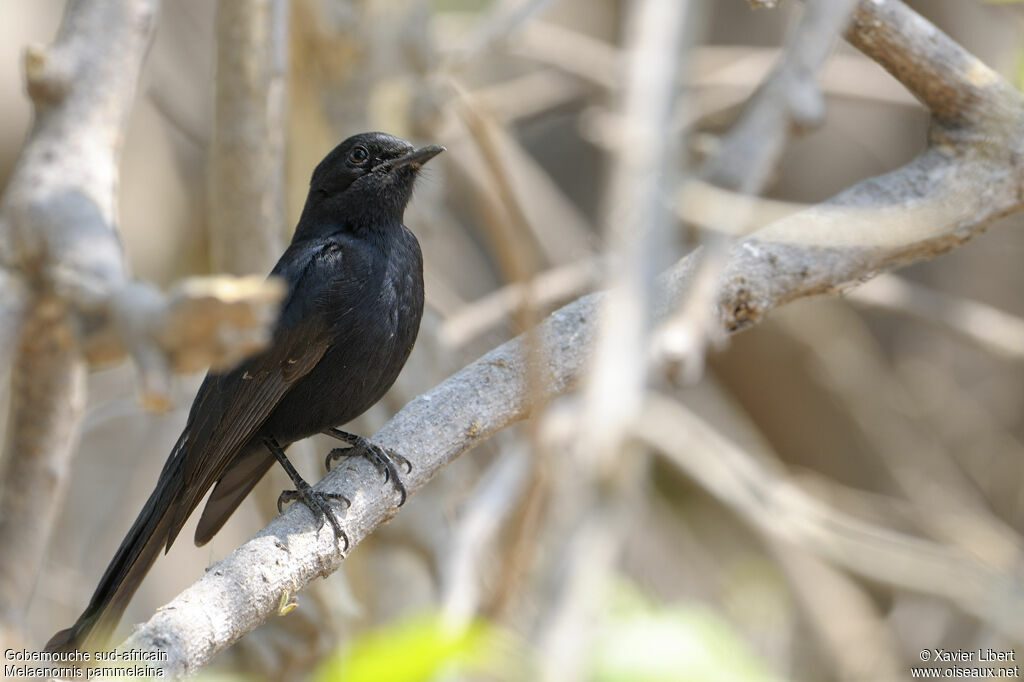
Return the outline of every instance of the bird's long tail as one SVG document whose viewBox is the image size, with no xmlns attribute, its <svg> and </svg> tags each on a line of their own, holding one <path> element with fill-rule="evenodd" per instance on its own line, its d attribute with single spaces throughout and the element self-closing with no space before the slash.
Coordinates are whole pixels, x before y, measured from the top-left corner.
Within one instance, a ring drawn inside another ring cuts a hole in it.
<svg viewBox="0 0 1024 682">
<path fill-rule="evenodd" d="M 182 434 L 160 476 L 156 487 L 118 549 L 102 577 L 87 607 L 74 625 L 55 634 L 46 645 L 48 651 L 82 650 L 86 645 L 96 648 L 102 647 L 116 626 L 128 603 L 160 553 L 168 544 L 168 539 L 176 535 L 176 516 L 174 507 L 184 485 L 184 475 L 180 453 L 187 435 Z"/>
</svg>

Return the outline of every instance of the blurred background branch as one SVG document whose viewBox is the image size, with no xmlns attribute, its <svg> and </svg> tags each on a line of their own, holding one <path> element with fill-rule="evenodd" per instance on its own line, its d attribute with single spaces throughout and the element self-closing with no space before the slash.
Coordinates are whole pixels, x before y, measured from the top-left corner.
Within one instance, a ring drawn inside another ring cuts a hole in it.
<svg viewBox="0 0 1024 682">
<path fill-rule="evenodd" d="M 989 621 L 1018 642 L 1024 634 L 1018 617 L 1022 582 L 1020 575 L 1007 575 L 1005 566 L 994 570 L 966 552 L 951 551 L 939 543 L 927 542 L 877 527 L 839 513 L 801 491 L 777 472 L 725 440 L 722 436 L 671 398 L 653 395 L 635 435 L 664 454 L 675 465 L 700 482 L 703 487 L 735 509 L 753 526 L 876 581 L 953 600 L 963 609 Z"/>
<path fill-rule="evenodd" d="M 945 329 L 979 346 L 987 352 L 1007 360 L 1019 361 L 1024 358 L 1024 320 L 980 301 L 949 295 L 894 275 L 882 275 L 848 292 L 847 297 L 856 304 L 911 317 L 941 329 Z"/>
<path fill-rule="evenodd" d="M 239 275 L 268 273 L 284 249 L 284 233 L 286 220 L 284 174 L 290 0 L 223 0 L 217 3 L 217 60 L 214 129 L 211 143 L 209 176 L 210 230 L 210 250 L 215 271 Z"/>
<path fill-rule="evenodd" d="M 817 83 L 818 74 L 832 50 L 835 41 L 847 22 L 856 0 L 808 0 L 787 44 L 774 69 L 761 83 L 742 113 L 702 168 L 699 174 L 711 185 L 746 195 L 758 195 L 762 193 L 792 136 L 810 131 L 824 122 L 825 102 Z M 715 297 L 737 226 L 745 224 L 749 218 L 746 202 L 735 202 L 706 235 L 698 259 L 697 272 L 689 294 L 679 310 L 658 331 L 656 352 L 673 372 L 692 382 L 702 374 L 707 344 L 718 345 L 723 337 L 714 312 Z"/>
<path fill-rule="evenodd" d="M 35 126 L 0 200 L 0 257 L 9 286 L 4 313 L 4 358 L 11 366 L 11 402 L 5 442 L 3 484 L 0 493 L 0 542 L 7 548 L 0 563 L 0 626 L 11 641 L 17 641 L 65 492 L 71 457 L 77 446 L 85 399 L 85 373 L 88 361 L 109 362 L 130 355 L 138 367 L 143 403 L 160 409 L 168 406 L 171 371 L 193 371 L 206 364 L 223 366 L 262 346 L 282 293 L 275 283 L 219 281 L 187 283 L 166 298 L 151 286 L 129 280 L 116 230 L 116 192 L 120 151 L 143 59 L 156 21 L 157 1 L 69 4 L 57 40 L 51 47 L 29 46 L 24 59 L 27 88 L 35 106 Z"/>
<path fill-rule="evenodd" d="M 612 154 L 613 165 L 607 186 L 603 227 L 606 252 L 605 277 L 608 288 L 598 307 L 597 336 L 577 404 L 550 416 L 569 423 L 553 425 L 543 451 L 551 458 L 562 452 L 561 465 L 556 468 L 552 494 L 557 508 L 551 531 L 563 537 L 567 553 L 553 562 L 549 602 L 540 614 L 541 679 L 550 681 L 582 679 L 595 616 L 612 577 L 628 526 L 628 509 L 640 497 L 646 468 L 646 453 L 627 437 L 641 410 L 649 374 L 648 359 L 657 275 L 662 263 L 671 261 L 669 232 L 670 214 L 663 198 L 677 178 L 675 159 L 681 141 L 664 137 L 680 104 L 674 90 L 687 53 L 685 26 L 695 16 L 690 3 L 679 0 L 645 0 L 633 4 L 626 24 L 624 81 L 617 95 L 620 126 Z"/>
</svg>

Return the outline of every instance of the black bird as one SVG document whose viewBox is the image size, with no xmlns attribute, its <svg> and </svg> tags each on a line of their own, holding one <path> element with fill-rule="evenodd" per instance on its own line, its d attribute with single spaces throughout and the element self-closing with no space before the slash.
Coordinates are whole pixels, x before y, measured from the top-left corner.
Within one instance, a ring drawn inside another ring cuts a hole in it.
<svg viewBox="0 0 1024 682">
<path fill-rule="evenodd" d="M 210 487 L 214 487 L 194 534 L 197 546 L 208 542 L 275 461 L 279 461 L 296 486 L 278 500 L 302 499 L 322 524 L 328 519 L 339 539 L 347 540 L 329 505 L 331 496 L 312 490 L 287 460 L 284 450 L 292 443 L 318 433 L 328 433 L 354 447 L 332 451 L 327 460 L 348 454 L 367 454 L 400 491 L 400 505 L 406 496 L 395 462 L 409 463 L 362 438 L 333 428 L 357 417 L 378 401 L 391 386 L 407 360 L 418 333 L 424 302 L 421 252 L 416 238 L 402 221 L 420 167 L 444 149 L 436 145 L 415 149 L 408 142 L 382 133 L 365 133 L 349 138 L 332 150 L 314 170 L 306 203 L 291 243 L 271 273 L 287 282 L 288 290 L 269 347 L 225 374 L 207 374 L 192 405 L 186 425 L 161 472 L 157 485 L 105 572 L 87 608 L 72 627 L 59 632 L 46 644 L 49 650 L 69 650 L 105 641 L 161 550 L 167 550 Z"/>
</svg>

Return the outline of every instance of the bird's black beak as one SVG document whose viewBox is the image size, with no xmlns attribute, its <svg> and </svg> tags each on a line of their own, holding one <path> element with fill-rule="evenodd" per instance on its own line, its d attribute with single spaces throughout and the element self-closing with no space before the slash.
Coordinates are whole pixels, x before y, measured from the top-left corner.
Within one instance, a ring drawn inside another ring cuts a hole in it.
<svg viewBox="0 0 1024 682">
<path fill-rule="evenodd" d="M 390 172 L 402 167 L 409 166 L 417 170 L 424 164 L 438 154 L 445 151 L 445 147 L 437 145 L 428 145 L 412 151 L 400 157 L 386 161 L 378 165 L 374 170 L 379 170 L 385 172 Z"/>
</svg>

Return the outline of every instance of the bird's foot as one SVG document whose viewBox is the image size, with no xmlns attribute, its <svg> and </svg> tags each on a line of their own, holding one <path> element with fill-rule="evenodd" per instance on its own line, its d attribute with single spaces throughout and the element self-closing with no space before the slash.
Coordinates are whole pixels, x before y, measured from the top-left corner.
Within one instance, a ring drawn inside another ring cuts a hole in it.
<svg viewBox="0 0 1024 682">
<path fill-rule="evenodd" d="M 301 500 L 316 518 L 318 523 L 317 528 L 318 533 L 326 521 L 330 523 L 337 538 L 343 541 L 345 552 L 349 547 L 349 538 L 341 526 L 332 509 L 332 503 L 344 502 L 346 509 L 351 503 L 348 498 L 340 494 L 317 491 L 302 480 L 296 490 L 282 490 L 277 502 L 278 512 L 282 513 L 285 505 L 296 500 Z"/>
<path fill-rule="evenodd" d="M 323 432 L 349 444 L 348 448 L 334 448 L 327 456 L 325 460 L 325 467 L 329 472 L 333 462 L 340 459 L 355 456 L 361 456 L 368 457 L 384 478 L 385 482 L 392 481 L 400 496 L 399 507 L 405 503 L 407 496 L 407 490 L 399 472 L 399 466 L 404 467 L 407 474 L 412 471 L 412 464 L 407 458 L 389 449 L 384 448 L 361 436 L 334 429 L 328 429 Z"/>
<path fill-rule="evenodd" d="M 343 551 L 347 551 L 350 545 L 348 537 L 341 527 L 331 508 L 331 502 L 344 501 L 346 506 L 350 506 L 350 501 L 342 495 L 334 493 L 327 493 L 315 490 L 305 481 L 290 462 L 276 439 L 268 436 L 263 439 L 264 444 L 279 462 L 295 485 L 296 489 L 283 491 L 279 497 L 277 505 L 280 514 L 283 510 L 284 504 L 300 498 L 318 521 L 317 531 L 321 530 L 325 521 L 329 521 L 334 531 L 336 539 L 341 539 L 344 543 Z"/>
</svg>

